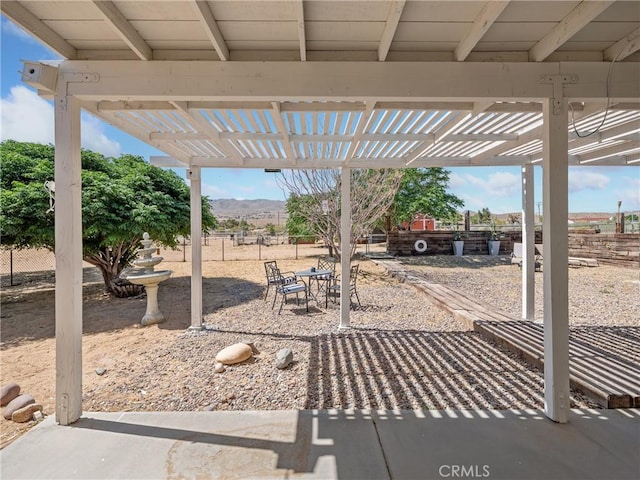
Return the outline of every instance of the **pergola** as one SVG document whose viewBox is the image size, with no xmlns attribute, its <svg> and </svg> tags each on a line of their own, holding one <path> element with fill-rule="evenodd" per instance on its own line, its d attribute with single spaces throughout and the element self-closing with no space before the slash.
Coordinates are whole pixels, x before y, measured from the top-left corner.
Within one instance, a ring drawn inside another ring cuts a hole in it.
<svg viewBox="0 0 640 480">
<path fill-rule="evenodd" d="M 635 1 L 311 1 L 22 1 L 2 1 L 2 12 L 66 59 L 60 63 L 24 62 L 23 80 L 55 100 L 56 186 L 56 418 L 63 426 L 74 422 L 82 415 L 82 241 L 80 159 L 80 114 L 81 108 L 168 154 L 151 160 L 158 166 L 186 168 L 192 194 L 192 329 L 202 327 L 201 215 L 201 169 L 206 167 L 293 169 L 320 168 L 342 169 L 341 238 L 350 239 L 350 172 L 353 168 L 522 165 L 523 205 L 523 318 L 532 318 L 534 283 L 533 166 L 543 168 L 545 411 L 551 420 L 566 423 L 569 406 L 567 226 L 569 165 L 640 165 L 640 4 Z M 349 327 L 349 294 L 341 294 L 340 328 Z M 349 272 L 349 258 L 342 258 L 342 272 Z"/>
</svg>

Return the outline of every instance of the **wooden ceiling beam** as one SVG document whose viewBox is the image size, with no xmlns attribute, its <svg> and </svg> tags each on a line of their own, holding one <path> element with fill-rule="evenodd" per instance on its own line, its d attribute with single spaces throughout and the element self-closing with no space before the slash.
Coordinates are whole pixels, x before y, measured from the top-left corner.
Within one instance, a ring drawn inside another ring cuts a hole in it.
<svg viewBox="0 0 640 480">
<path fill-rule="evenodd" d="M 454 50 L 454 60 L 459 62 L 465 60 L 469 54 L 490 28 L 510 2 L 509 0 L 504 1 L 488 1 L 483 8 L 474 22 L 472 26 L 463 39 Z"/>
<path fill-rule="evenodd" d="M 100 0 L 94 0 L 92 3 L 96 6 L 108 24 L 135 53 L 141 60 L 153 60 L 153 51 L 146 42 L 120 11 L 112 1 Z"/>
<path fill-rule="evenodd" d="M 615 0 L 600 1 L 583 1 L 579 4 L 546 35 L 529 50 L 529 60 L 533 62 L 541 62 L 577 33 L 612 4 Z"/>
<path fill-rule="evenodd" d="M 207 1 L 201 0 L 197 0 L 192 3 L 194 10 L 198 17 L 204 29 L 206 34 L 219 57 L 223 61 L 228 61 L 230 58 L 230 53 L 223 36 L 217 24 L 217 22 L 211 10 Z"/>
</svg>

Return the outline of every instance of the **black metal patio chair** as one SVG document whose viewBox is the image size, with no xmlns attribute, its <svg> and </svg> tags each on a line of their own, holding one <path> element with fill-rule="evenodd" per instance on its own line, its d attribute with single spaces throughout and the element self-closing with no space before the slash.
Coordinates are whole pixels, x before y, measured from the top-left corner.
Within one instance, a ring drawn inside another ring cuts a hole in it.
<svg viewBox="0 0 640 480">
<path fill-rule="evenodd" d="M 361 305 L 357 290 L 357 278 L 359 270 L 359 265 L 352 265 L 350 269 L 349 285 L 350 303 L 352 298 L 354 294 L 358 304 L 361 308 Z M 337 303 L 337 298 L 339 298 L 341 294 L 341 285 L 339 279 L 339 275 L 337 275 L 331 285 L 328 286 L 326 292 L 325 308 L 328 307 L 329 296 L 333 296 L 332 302 Z"/>
</svg>

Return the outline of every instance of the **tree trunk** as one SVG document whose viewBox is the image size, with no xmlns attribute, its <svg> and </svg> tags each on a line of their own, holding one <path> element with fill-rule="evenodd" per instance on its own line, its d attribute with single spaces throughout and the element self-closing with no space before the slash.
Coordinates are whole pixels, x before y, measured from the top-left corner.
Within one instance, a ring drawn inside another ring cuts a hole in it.
<svg viewBox="0 0 640 480">
<path fill-rule="evenodd" d="M 130 258 L 133 247 L 137 245 L 138 239 L 128 243 L 122 243 L 111 248 L 106 248 L 93 254 L 84 256 L 84 260 L 99 269 L 102 275 L 106 292 L 119 298 L 123 298 L 140 295 L 144 292 L 144 286 L 133 284 L 120 276 L 123 270 L 129 263 L 128 259 Z"/>
</svg>

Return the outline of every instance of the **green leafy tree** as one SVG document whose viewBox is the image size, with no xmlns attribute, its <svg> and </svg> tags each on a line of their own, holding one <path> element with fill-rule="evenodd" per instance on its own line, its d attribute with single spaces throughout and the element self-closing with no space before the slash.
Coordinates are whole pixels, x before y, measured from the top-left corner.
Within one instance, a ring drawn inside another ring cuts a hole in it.
<svg viewBox="0 0 640 480">
<path fill-rule="evenodd" d="M 492 215 L 490 211 L 487 207 L 483 207 L 485 208 L 480 209 L 477 213 L 472 216 L 472 222 L 478 224 L 487 224 L 491 223 L 492 219 Z"/>
<path fill-rule="evenodd" d="M 100 154 L 82 149 L 82 197 L 83 259 L 101 271 L 107 291 L 119 297 L 139 293 L 140 288 L 120 279 L 119 275 L 135 256 L 143 232 L 148 232 L 157 243 L 170 247 L 176 246 L 176 236 L 190 234 L 190 195 L 188 186 L 176 173 L 154 167 L 137 156 L 123 155 L 116 159 L 106 158 Z M 18 248 L 44 247 L 53 250 L 55 242 L 54 225 L 54 214 L 49 207 L 49 195 L 43 183 L 54 179 L 54 146 L 17 142 L 9 140 L 0 144 L 0 165 L 2 172 L 0 195 L 0 233 L 3 245 Z M 207 198 L 203 196 L 202 223 L 204 232 L 218 224 L 209 208 Z"/>
<path fill-rule="evenodd" d="M 265 226 L 265 228 L 268 234 L 272 236 L 275 236 L 276 234 L 276 227 L 275 225 L 271 223 L 267 223 Z"/>
<path fill-rule="evenodd" d="M 391 212 L 392 220 L 396 225 L 405 221 L 410 222 L 417 213 L 440 219 L 449 219 L 457 215 L 457 209 L 464 207 L 464 202 L 456 196 L 447 192 L 450 172 L 440 167 L 432 168 L 410 168 L 404 170 L 400 186 L 396 194 Z"/>
<path fill-rule="evenodd" d="M 308 195 L 300 195 L 293 193 L 286 199 L 285 209 L 288 215 L 285 227 L 287 234 L 291 237 L 303 237 L 308 238 L 316 236 L 318 232 L 314 223 L 308 219 L 304 212 L 310 209 L 314 208 L 315 202 L 312 196 Z"/>
</svg>

